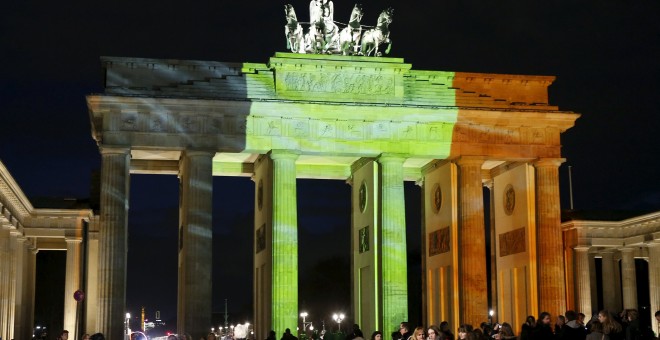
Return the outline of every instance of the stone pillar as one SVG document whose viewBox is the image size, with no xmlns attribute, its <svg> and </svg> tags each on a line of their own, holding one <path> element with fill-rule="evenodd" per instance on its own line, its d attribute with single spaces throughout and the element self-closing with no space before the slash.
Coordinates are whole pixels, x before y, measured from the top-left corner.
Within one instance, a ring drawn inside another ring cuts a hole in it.
<svg viewBox="0 0 660 340">
<path fill-rule="evenodd" d="M 7 289 L 8 295 L 8 305 L 7 314 L 8 330 L 7 339 L 14 339 L 14 330 L 16 314 L 15 314 L 16 295 L 17 287 L 16 289 L 18 268 L 16 266 L 18 243 L 18 238 L 22 236 L 20 232 L 14 229 L 10 231 L 8 255 L 8 262 L 9 266 L 7 271 L 8 277 L 8 285 Z"/>
<path fill-rule="evenodd" d="M 590 247 L 574 247 L 574 268 L 575 278 L 576 304 L 577 311 L 582 313 L 586 316 L 592 316 L 591 290 L 589 256 L 588 252 Z"/>
<path fill-rule="evenodd" d="M 488 321 L 487 284 L 484 219 L 484 213 L 481 169 L 484 159 L 480 157 L 461 157 L 457 162 L 459 169 L 459 230 L 458 234 L 459 242 L 459 285 L 460 289 L 459 302 L 461 313 L 459 320 L 464 323 L 475 325 Z"/>
<path fill-rule="evenodd" d="M 622 300 L 621 277 L 621 272 L 619 260 L 615 253 L 613 257 L 613 281 L 612 281 L 614 288 L 614 293 L 612 307 L 614 311 L 619 311 L 623 310 L 622 306 Z"/>
<path fill-rule="evenodd" d="M 78 339 L 78 334 L 76 334 L 76 315 L 78 303 L 74 298 L 74 292 L 80 288 L 81 258 L 81 246 L 82 240 L 73 238 L 65 238 L 67 246 L 66 263 L 65 291 L 64 298 L 64 317 L 63 328 L 69 331 L 69 337 L 72 339 Z"/>
<path fill-rule="evenodd" d="M 127 225 L 128 211 L 130 150 L 126 148 L 116 148 L 101 146 L 102 157 L 101 180 L 99 249 L 98 270 L 98 304 L 98 331 L 102 332 L 107 339 L 122 339 L 124 331 L 126 284 L 127 240 Z"/>
<path fill-rule="evenodd" d="M 299 155 L 294 152 L 283 150 L 271 150 L 270 157 L 272 161 L 273 180 L 272 248 L 272 328 L 278 334 L 283 333 L 286 328 L 294 329 L 298 323 L 298 243 L 297 210 L 296 161 Z"/>
<path fill-rule="evenodd" d="M 561 228 L 561 210 L 560 205 L 558 168 L 564 159 L 541 159 L 533 163 L 536 169 L 537 237 L 538 275 L 539 312 L 548 312 L 554 317 L 564 313 L 566 308 L 565 276 L 563 254 L 563 240 Z"/>
<path fill-rule="evenodd" d="M 659 323 L 654 319 L 654 314 L 656 311 L 660 311 L 660 242 L 657 242 L 648 244 L 649 266 L 648 270 L 649 274 L 649 296 L 653 329 L 656 335 L 660 334 Z"/>
<path fill-rule="evenodd" d="M 622 287 L 623 305 L 623 309 L 638 309 L 637 304 L 637 293 L 635 264 L 634 253 L 634 248 L 621 248 L 622 260 L 621 264 L 622 278 Z"/>
<path fill-rule="evenodd" d="M 403 163 L 406 159 L 399 155 L 384 154 L 379 157 L 378 162 L 381 166 L 381 225 L 382 287 L 383 305 L 382 309 L 383 321 L 383 330 L 393 330 L 400 322 L 408 320 L 407 253 L 404 188 L 403 173 Z"/>
<path fill-rule="evenodd" d="M 9 274 L 10 270 L 9 253 L 10 231 L 10 224 L 0 226 L 0 273 L 3 273 L 0 276 L 0 338 L 7 339 L 9 338 L 9 315 L 8 311 L 11 307 L 9 304 L 9 286 L 10 276 Z"/>
<path fill-rule="evenodd" d="M 610 249 L 601 252 L 602 260 L 602 272 L 601 281 L 603 284 L 603 308 L 614 313 L 618 313 L 614 309 L 614 305 L 615 301 L 614 297 L 616 293 L 614 290 L 614 286 L 611 281 L 614 275 L 613 260 L 613 251 Z"/>
<path fill-rule="evenodd" d="M 215 153 L 206 151 L 193 151 L 187 150 L 181 155 L 180 166 L 180 216 L 179 247 L 178 292 L 178 304 L 177 327 L 179 333 L 189 333 L 195 340 L 207 334 L 211 326 L 212 300 L 212 189 L 213 185 L 212 174 L 212 159 Z"/>
<path fill-rule="evenodd" d="M 31 326 L 26 323 L 24 312 L 26 302 L 25 293 L 28 283 L 26 282 L 27 266 L 26 260 L 27 254 L 26 249 L 26 238 L 21 235 L 19 235 L 16 240 L 16 246 L 15 251 L 16 255 L 14 264 L 15 268 L 16 285 L 14 314 L 15 318 L 14 325 L 14 333 L 13 337 L 16 339 L 30 338 L 24 336 L 26 335 L 25 328 L 31 329 Z"/>
</svg>

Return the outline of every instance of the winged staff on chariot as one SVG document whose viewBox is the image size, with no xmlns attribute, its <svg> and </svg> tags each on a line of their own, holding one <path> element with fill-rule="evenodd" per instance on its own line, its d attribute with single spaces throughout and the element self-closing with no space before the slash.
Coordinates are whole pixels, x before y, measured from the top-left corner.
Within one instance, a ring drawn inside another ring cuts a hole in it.
<svg viewBox="0 0 660 340">
<path fill-rule="evenodd" d="M 389 37 L 389 25 L 392 21 L 393 9 L 389 8 L 381 12 L 378 18 L 376 26 L 366 26 L 361 24 L 363 13 L 361 4 L 355 4 L 348 23 L 344 24 L 334 21 L 334 6 L 332 0 L 312 0 L 309 7 L 310 17 L 310 23 L 298 22 L 294 7 L 289 4 L 285 5 L 285 11 L 287 23 L 284 28 L 287 40 L 287 47 L 291 52 L 298 53 L 332 54 L 376 56 L 381 56 L 380 45 L 388 44 L 384 53 L 388 54 L 391 48 L 392 41 Z M 309 28 L 304 32 L 302 24 L 309 24 Z M 345 26 L 340 31 L 338 24 Z M 363 27 L 371 27 L 370 29 L 363 31 Z"/>
</svg>

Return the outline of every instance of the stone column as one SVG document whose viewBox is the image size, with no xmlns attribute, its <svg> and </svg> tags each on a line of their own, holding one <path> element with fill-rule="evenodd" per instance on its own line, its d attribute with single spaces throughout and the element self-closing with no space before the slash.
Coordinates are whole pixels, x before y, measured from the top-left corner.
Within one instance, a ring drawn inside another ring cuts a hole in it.
<svg viewBox="0 0 660 340">
<path fill-rule="evenodd" d="M 382 330 L 392 330 L 402 321 L 408 320 L 407 254 L 406 233 L 405 208 L 403 172 L 403 163 L 406 159 L 399 155 L 384 154 L 379 157 L 378 162 L 381 167 L 381 235 L 382 277 L 383 287 L 382 293 L 383 305 L 382 309 L 383 321 Z"/>
<path fill-rule="evenodd" d="M 8 262 L 9 266 L 7 271 L 8 277 L 8 285 L 7 289 L 8 295 L 8 305 L 7 314 L 8 330 L 7 339 L 14 339 L 14 330 L 16 314 L 15 314 L 16 295 L 17 287 L 16 289 L 18 268 L 16 266 L 18 243 L 18 238 L 22 236 L 20 232 L 13 228 L 10 232 L 8 255 Z"/>
<path fill-rule="evenodd" d="M 637 293 L 635 264 L 634 253 L 634 248 L 623 248 L 621 251 L 622 257 L 621 268 L 623 304 L 623 309 L 638 309 L 637 304 Z"/>
<path fill-rule="evenodd" d="M 65 291 L 64 298 L 64 320 L 63 325 L 65 329 L 69 330 L 69 337 L 72 339 L 78 339 L 76 323 L 77 302 L 74 298 L 74 292 L 80 288 L 81 258 L 81 246 L 82 240 L 73 238 L 65 238 L 67 246 L 66 263 Z"/>
<path fill-rule="evenodd" d="M 215 153 L 206 151 L 193 151 L 187 150 L 181 155 L 180 166 L 180 211 L 178 293 L 178 304 L 177 327 L 179 333 L 189 333 L 195 340 L 207 334 L 211 325 L 212 299 L 212 193 L 213 186 L 212 173 L 212 159 Z"/>
<path fill-rule="evenodd" d="M 101 146 L 102 157 L 101 180 L 99 249 L 98 270 L 98 300 L 99 306 L 98 311 L 99 331 L 103 333 L 107 339 L 122 339 L 124 331 L 126 284 L 127 240 L 127 225 L 128 211 L 130 150 L 126 148 L 117 148 Z"/>
<path fill-rule="evenodd" d="M 614 273 L 613 250 L 609 249 L 601 252 L 602 260 L 602 274 L 601 281 L 603 284 L 603 308 L 614 313 L 618 312 L 614 308 L 615 301 L 615 296 L 614 285 L 612 284 L 612 280 Z"/>
<path fill-rule="evenodd" d="M 653 316 L 655 312 L 660 310 L 660 242 L 656 242 L 647 244 L 649 253 L 649 265 L 648 269 L 649 275 L 649 292 L 652 322 L 653 329 L 656 334 L 660 334 L 660 331 L 658 323 Z"/>
<path fill-rule="evenodd" d="M 459 280 L 460 292 L 459 297 L 461 314 L 459 318 L 462 322 L 475 325 L 488 321 L 487 284 L 484 219 L 484 214 L 481 167 L 484 161 L 483 157 L 461 157 L 457 162 L 459 169 L 459 230 L 458 234 L 459 242 Z"/>
<path fill-rule="evenodd" d="M 574 263 L 576 299 L 577 297 L 576 306 L 577 310 L 587 316 L 592 316 L 591 287 L 590 276 L 589 253 L 588 255 L 589 247 L 574 247 Z"/>
<path fill-rule="evenodd" d="M 11 307 L 9 303 L 9 286 L 10 276 L 9 274 L 10 270 L 9 253 L 10 231 L 10 225 L 8 224 L 0 226 L 0 273 L 3 273 L 0 276 L 0 338 L 8 339 L 10 326 L 9 323 L 9 315 L 8 311 Z"/>
<path fill-rule="evenodd" d="M 27 287 L 26 276 L 27 272 L 26 249 L 26 238 L 21 235 L 19 235 L 16 240 L 16 246 L 15 251 L 16 255 L 14 264 L 15 268 L 16 285 L 14 316 L 15 314 L 14 329 L 14 333 L 13 337 L 16 339 L 20 339 L 25 338 L 25 328 L 31 329 L 31 325 L 27 324 L 25 319 L 24 312 L 26 302 L 25 299 L 25 291 Z"/>
<path fill-rule="evenodd" d="M 563 241 L 561 227 L 561 211 L 560 204 L 558 168 L 564 159 L 540 159 L 534 163 L 536 170 L 537 248 L 538 265 L 539 312 L 548 312 L 555 317 L 566 312 L 565 275 L 563 257 Z"/>
<path fill-rule="evenodd" d="M 615 253 L 613 257 L 613 280 L 612 282 L 614 287 L 614 291 L 613 302 L 612 307 L 614 311 L 622 311 L 622 300 L 621 277 L 621 271 L 619 261 Z"/>
<path fill-rule="evenodd" d="M 273 202 L 272 229 L 272 328 L 278 334 L 283 333 L 286 328 L 294 329 L 298 323 L 298 243 L 297 210 L 296 161 L 298 157 L 297 153 L 285 150 L 272 150 L 270 154 L 272 161 L 273 180 L 272 193 Z"/>
</svg>

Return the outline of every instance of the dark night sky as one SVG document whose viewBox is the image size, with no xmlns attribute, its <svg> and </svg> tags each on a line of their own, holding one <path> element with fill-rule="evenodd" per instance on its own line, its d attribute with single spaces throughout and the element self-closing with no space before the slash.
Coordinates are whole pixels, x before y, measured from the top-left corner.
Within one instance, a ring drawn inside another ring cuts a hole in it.
<svg viewBox="0 0 660 340">
<path fill-rule="evenodd" d="M 405 58 L 416 69 L 501 73 L 555 75 L 557 79 L 550 89 L 550 102 L 561 109 L 583 114 L 574 127 L 562 135 L 563 155 L 573 167 L 575 209 L 659 210 L 660 204 L 659 158 L 660 102 L 660 2 L 654 0 L 516 1 L 459 0 L 445 1 L 386 1 L 364 0 L 364 24 L 373 25 L 380 10 L 392 5 L 395 9 L 392 56 Z M 102 91 L 99 56 L 110 56 L 264 62 L 277 51 L 285 51 L 283 4 L 278 1 L 116 1 L 8 1 L 0 6 L 0 158 L 29 197 L 89 197 L 90 173 L 99 168 L 99 153 L 91 135 L 85 95 Z M 136 310 L 141 305 L 172 314 L 176 304 L 177 177 L 134 175 L 131 182 L 130 238 L 128 306 Z M 252 182 L 246 178 L 216 178 L 214 184 L 214 310 L 221 311 L 223 298 L 230 298 L 230 310 L 240 314 L 251 301 Z M 310 299 L 314 292 L 303 292 L 303 282 L 326 282 L 334 278 L 322 278 L 347 257 L 350 219 L 349 187 L 341 181 L 299 181 L 301 260 L 301 293 Z M 409 225 L 413 248 L 419 241 L 419 196 L 414 185 L 407 185 Z M 335 20 L 347 21 L 353 2 L 335 0 Z M 291 0 L 301 20 L 306 22 L 308 1 Z M 561 170 L 563 208 L 568 208 L 566 163 Z M 338 274 L 345 284 L 349 268 Z M 246 195 L 228 196 L 241 190 Z M 410 276 L 421 274 L 413 269 Z"/>
</svg>

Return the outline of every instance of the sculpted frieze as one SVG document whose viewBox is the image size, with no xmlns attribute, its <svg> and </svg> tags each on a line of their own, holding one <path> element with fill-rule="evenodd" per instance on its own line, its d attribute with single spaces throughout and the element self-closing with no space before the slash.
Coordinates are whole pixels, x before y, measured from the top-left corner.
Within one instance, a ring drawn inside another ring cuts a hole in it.
<svg viewBox="0 0 660 340">
<path fill-rule="evenodd" d="M 200 130 L 201 125 L 198 117 L 186 114 L 184 115 L 179 115 L 177 121 L 178 125 L 176 130 L 181 132 L 194 133 L 199 133 L 201 129 Z"/>
<path fill-rule="evenodd" d="M 287 124 L 288 136 L 300 138 L 305 137 L 309 137 L 310 133 L 310 127 L 309 120 L 305 119 L 293 119 L 291 120 L 287 120 Z"/>
<path fill-rule="evenodd" d="M 373 138 L 376 139 L 390 139 L 391 137 L 391 122 L 387 121 L 377 121 L 379 122 L 374 122 L 371 127 L 372 128 L 371 133 Z"/>
<path fill-rule="evenodd" d="M 334 93 L 346 94 L 369 95 L 394 95 L 395 80 L 393 75 L 353 73 L 301 72 L 285 72 L 282 80 L 278 82 L 278 91 L 291 92 Z"/>
<path fill-rule="evenodd" d="M 317 136 L 320 138 L 336 138 L 336 133 L 337 129 L 336 125 L 337 121 L 321 120 L 323 121 L 318 121 L 318 125 Z"/>
<path fill-rule="evenodd" d="M 525 227 L 517 229 L 505 233 L 499 234 L 500 252 L 500 257 L 521 253 L 526 251 Z"/>
<path fill-rule="evenodd" d="M 139 131 L 138 117 L 138 113 L 136 112 L 123 112 L 121 115 L 121 130 L 124 131 Z"/>
<path fill-rule="evenodd" d="M 401 140 L 412 140 L 417 139 L 417 128 L 416 123 L 403 122 L 398 124 L 398 139 Z"/>
<path fill-rule="evenodd" d="M 339 138 L 350 140 L 361 140 L 365 138 L 365 123 L 362 121 L 341 121 L 338 123 L 339 129 Z"/>
</svg>

